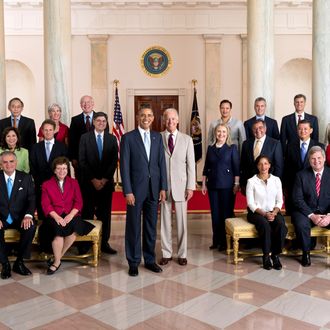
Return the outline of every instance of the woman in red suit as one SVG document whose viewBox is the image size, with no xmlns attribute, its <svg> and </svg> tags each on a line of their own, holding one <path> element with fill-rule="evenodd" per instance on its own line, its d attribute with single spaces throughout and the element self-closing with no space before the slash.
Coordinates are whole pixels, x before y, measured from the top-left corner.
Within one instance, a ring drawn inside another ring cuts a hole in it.
<svg viewBox="0 0 330 330">
<path fill-rule="evenodd" d="M 52 167 L 55 175 L 49 180 L 43 183 L 42 188 L 42 195 L 41 202 L 46 219 L 42 225 L 41 236 L 46 242 L 51 242 L 54 257 L 53 261 L 46 271 L 48 275 L 54 274 L 59 268 L 61 264 L 61 258 L 74 242 L 77 235 L 86 235 L 95 227 L 88 222 L 82 220 L 80 215 L 83 204 L 80 189 L 77 181 L 68 176 L 69 168 L 69 160 L 65 157 L 58 157 L 53 162 Z"/>
</svg>

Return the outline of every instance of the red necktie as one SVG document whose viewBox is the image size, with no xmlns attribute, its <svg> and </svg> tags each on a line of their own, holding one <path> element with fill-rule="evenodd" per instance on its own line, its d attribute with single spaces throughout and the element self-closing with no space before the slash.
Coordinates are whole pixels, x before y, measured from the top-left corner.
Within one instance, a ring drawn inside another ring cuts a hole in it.
<svg viewBox="0 0 330 330">
<path fill-rule="evenodd" d="M 170 134 L 168 140 L 168 147 L 171 154 L 172 154 L 174 149 L 173 134 Z"/>
<path fill-rule="evenodd" d="M 298 124 L 302 119 L 302 115 L 298 115 Z"/>
<path fill-rule="evenodd" d="M 316 184 L 315 182 L 316 186 L 316 192 L 318 198 L 320 194 L 320 186 L 321 182 L 320 177 L 320 173 L 316 173 Z"/>
</svg>

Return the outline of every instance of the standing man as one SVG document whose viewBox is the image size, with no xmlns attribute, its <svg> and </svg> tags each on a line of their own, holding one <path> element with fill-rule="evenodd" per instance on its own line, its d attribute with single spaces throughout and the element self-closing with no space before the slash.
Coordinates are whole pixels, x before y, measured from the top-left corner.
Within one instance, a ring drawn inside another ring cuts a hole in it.
<svg viewBox="0 0 330 330">
<path fill-rule="evenodd" d="M 243 123 L 239 120 L 232 117 L 232 102 L 228 100 L 222 100 L 219 105 L 220 115 L 220 119 L 212 121 L 209 127 L 208 138 L 208 145 L 213 145 L 215 142 L 214 131 L 215 127 L 219 124 L 226 124 L 230 128 L 231 138 L 232 143 L 236 145 L 240 154 L 242 150 L 242 143 L 246 140 L 246 136 L 244 127 Z"/>
<path fill-rule="evenodd" d="M 157 232 L 157 217 L 158 201 L 165 202 L 167 186 L 165 158 L 161 134 L 150 130 L 154 117 L 152 109 L 148 108 L 141 108 L 137 114 L 138 128 L 123 135 L 121 142 L 120 155 L 121 160 L 120 165 L 123 189 L 127 205 L 127 211 L 125 237 L 125 244 L 126 256 L 129 266 L 128 275 L 133 276 L 138 276 L 138 267 L 141 261 L 141 214 L 143 211 L 143 254 L 145 267 L 154 272 L 160 272 L 163 270 L 155 263 L 155 247 Z"/>
<path fill-rule="evenodd" d="M 257 97 L 259 98 L 256 98 L 254 104 L 254 109 L 256 114 L 257 115 L 245 121 L 244 124 L 245 129 L 246 133 L 246 138 L 248 139 L 254 136 L 253 134 L 252 127 L 255 120 L 260 119 L 266 122 L 267 130 L 267 136 L 279 140 L 280 138 L 279 130 L 278 126 L 277 121 L 265 115 L 267 105 L 266 102 L 265 98 L 261 97 Z"/>
<path fill-rule="evenodd" d="M 86 219 L 93 219 L 95 215 L 98 219 L 102 221 L 102 234 L 101 251 L 110 254 L 115 254 L 118 252 L 110 246 L 109 241 L 111 230 L 111 218 L 112 196 L 114 189 L 114 183 L 113 176 L 117 165 L 118 157 L 118 147 L 116 138 L 105 129 L 108 127 L 108 116 L 103 112 L 95 112 L 93 118 L 93 130 L 87 133 L 83 134 L 80 140 L 79 151 L 79 165 L 81 173 L 81 187 L 83 199 L 83 206 L 82 217 Z"/>
<path fill-rule="evenodd" d="M 5 151 L 0 155 L 3 170 L 0 173 L 0 261 L 2 265 L 1 278 L 6 279 L 11 277 L 11 268 L 6 251 L 6 246 L 4 238 L 4 232 L 6 229 L 13 228 L 20 231 L 20 240 L 17 253 L 17 258 L 13 266 L 13 271 L 22 275 L 30 275 L 31 271 L 24 265 L 23 258 L 30 258 L 30 254 L 31 246 L 35 231 L 33 216 L 35 209 L 35 195 L 33 182 L 31 176 L 20 171 L 16 171 L 17 161 L 15 153 L 9 151 Z"/>
<path fill-rule="evenodd" d="M 44 138 L 44 140 L 33 145 L 30 152 L 29 156 L 30 162 L 30 172 L 33 177 L 35 185 L 36 199 L 37 210 L 39 219 L 43 219 L 44 217 L 43 211 L 41 205 L 41 187 L 42 183 L 50 179 L 54 174 L 52 168 L 52 163 L 54 159 L 60 156 L 67 156 L 67 149 L 65 144 L 54 139 L 55 129 L 56 125 L 54 121 L 50 119 L 47 119 L 42 122 L 41 128 Z"/>
<path fill-rule="evenodd" d="M 298 122 L 305 119 L 309 121 L 313 129 L 311 136 L 312 139 L 317 142 L 319 141 L 319 132 L 318 121 L 317 117 L 306 113 L 304 111 L 306 103 L 306 96 L 302 94 L 299 94 L 294 97 L 294 102 L 295 112 L 282 118 L 281 128 L 280 133 L 280 138 L 282 146 L 283 152 L 285 152 L 287 144 L 293 141 L 299 140 L 297 132 L 297 128 Z"/>
<path fill-rule="evenodd" d="M 36 131 L 35 124 L 34 120 L 27 117 L 22 116 L 21 114 L 24 108 L 24 104 L 21 99 L 15 97 L 10 100 L 8 104 L 8 109 L 12 114 L 8 117 L 0 120 L 0 137 L 3 131 L 6 127 L 13 127 L 17 128 L 20 134 L 20 138 L 21 146 L 29 150 L 29 152 L 31 148 L 36 142 Z"/>
<path fill-rule="evenodd" d="M 254 136 L 248 140 L 244 141 L 241 154 L 240 185 L 243 193 L 245 194 L 245 190 L 248 179 L 258 173 L 257 167 L 255 163 L 256 158 L 260 155 L 268 156 L 272 166 L 272 174 L 276 176 L 281 178 L 283 173 L 283 155 L 281 146 L 280 141 L 267 136 L 266 133 L 267 129 L 266 124 L 263 120 L 259 119 L 254 122 L 252 127 Z"/>
<path fill-rule="evenodd" d="M 310 166 L 308 157 L 307 156 L 309 150 L 314 146 L 318 145 L 323 149 L 325 148 L 323 144 L 313 140 L 311 137 L 313 130 L 311 124 L 308 120 L 304 119 L 299 122 L 297 128 L 299 139 L 298 141 L 294 141 L 288 144 L 286 149 L 285 156 L 283 180 L 283 184 L 285 197 L 285 207 L 287 215 L 291 214 L 292 210 L 292 192 L 295 180 L 296 174 L 301 170 L 306 168 Z"/>
<path fill-rule="evenodd" d="M 172 203 L 174 203 L 176 215 L 177 231 L 178 257 L 178 264 L 184 266 L 187 264 L 187 203 L 192 196 L 195 189 L 195 163 L 193 142 L 191 137 L 178 131 L 177 127 L 179 120 L 177 109 L 169 108 L 163 114 L 166 130 L 161 132 L 165 156 L 167 175 L 168 188 L 165 202 L 161 204 L 161 242 L 163 258 L 160 261 L 160 265 L 166 265 L 172 258 Z"/>
<path fill-rule="evenodd" d="M 324 166 L 325 162 L 325 151 L 319 146 L 314 146 L 309 150 L 308 155 L 309 162 L 311 167 L 304 169 L 297 174 L 293 190 L 293 200 L 294 208 L 292 214 L 292 221 L 295 228 L 297 239 L 301 245 L 302 251 L 303 253 L 301 262 L 302 266 L 307 267 L 311 265 L 310 253 L 311 245 L 311 227 L 317 226 L 330 228 L 330 213 L 330 169 Z"/>
</svg>

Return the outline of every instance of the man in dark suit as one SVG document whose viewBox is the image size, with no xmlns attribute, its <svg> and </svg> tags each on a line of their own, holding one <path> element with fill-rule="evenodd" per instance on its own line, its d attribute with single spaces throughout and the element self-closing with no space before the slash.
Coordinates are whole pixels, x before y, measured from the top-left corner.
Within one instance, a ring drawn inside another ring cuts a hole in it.
<svg viewBox="0 0 330 330">
<path fill-rule="evenodd" d="M 330 228 L 329 224 L 330 222 L 330 169 L 324 166 L 325 162 L 325 151 L 319 146 L 314 146 L 308 151 L 308 156 L 310 167 L 301 171 L 297 174 L 293 190 L 293 202 L 294 208 L 292 214 L 292 221 L 294 225 L 297 239 L 301 245 L 303 254 L 301 262 L 302 266 L 307 267 L 311 265 L 310 253 L 311 243 L 310 231 L 313 226 L 317 226 Z"/>
<path fill-rule="evenodd" d="M 296 174 L 301 170 L 306 168 L 310 166 L 309 161 L 307 156 L 308 152 L 312 147 L 318 145 L 323 149 L 326 147 L 322 144 L 310 138 L 313 131 L 311 124 L 308 120 L 304 119 L 299 122 L 297 128 L 299 139 L 298 141 L 294 141 L 288 144 L 286 149 L 285 156 L 283 179 L 283 183 L 285 198 L 285 206 L 287 215 L 291 214 L 292 210 L 292 192 Z"/>
<path fill-rule="evenodd" d="M 253 127 L 253 131 L 254 137 L 244 141 L 242 149 L 240 167 L 240 184 L 243 194 L 245 194 L 245 190 L 248 179 L 259 172 L 255 163 L 255 159 L 260 155 L 265 155 L 270 159 L 272 166 L 272 174 L 281 178 L 283 171 L 283 155 L 281 146 L 280 141 L 269 137 L 266 134 L 267 129 L 266 124 L 263 120 L 259 119 L 254 122 Z"/>
<path fill-rule="evenodd" d="M 44 140 L 35 144 L 32 148 L 29 155 L 30 163 L 30 172 L 34 178 L 36 195 L 36 199 L 38 215 L 39 220 L 44 218 L 43 211 L 41 205 L 41 187 L 42 183 L 50 179 L 54 173 L 52 169 L 52 163 L 54 159 L 60 156 L 67 156 L 67 149 L 64 143 L 58 141 L 54 139 L 55 129 L 56 125 L 54 121 L 50 119 L 46 119 L 42 124 L 41 128 L 44 136 Z"/>
<path fill-rule="evenodd" d="M 95 214 L 98 219 L 102 221 L 102 237 L 101 250 L 106 253 L 113 254 L 118 252 L 109 246 L 109 241 L 111 230 L 111 217 L 112 195 L 114 188 L 114 182 L 113 177 L 117 166 L 118 156 L 118 147 L 116 138 L 113 135 L 106 131 L 108 118 L 106 114 L 102 112 L 95 112 L 93 118 L 93 130 L 87 133 L 83 134 L 80 140 L 79 151 L 79 165 L 81 173 L 81 187 L 83 199 L 83 206 L 82 217 L 86 219 L 93 219 Z"/>
<path fill-rule="evenodd" d="M 318 120 L 316 116 L 311 115 L 304 112 L 306 101 L 306 96 L 302 94 L 299 94 L 294 97 L 295 112 L 282 118 L 280 133 L 280 138 L 282 146 L 283 152 L 285 152 L 287 144 L 293 141 L 298 141 L 299 139 L 297 132 L 297 126 L 299 121 L 305 119 L 310 122 L 313 129 L 311 136 L 312 139 L 317 142 L 319 141 L 319 131 Z"/>
<path fill-rule="evenodd" d="M 24 107 L 24 103 L 19 98 L 15 97 L 9 101 L 8 106 L 9 111 L 11 112 L 11 116 L 0 120 L 0 137 L 3 131 L 6 127 L 16 127 L 20 134 L 20 138 L 21 146 L 29 150 L 29 152 L 31 148 L 36 142 L 36 130 L 34 120 L 27 117 L 21 115 Z"/>
<path fill-rule="evenodd" d="M 255 120 L 260 119 L 266 122 L 266 124 L 267 130 L 266 135 L 272 138 L 279 140 L 280 136 L 277 121 L 265 115 L 266 110 L 266 106 L 267 106 L 265 98 L 261 97 L 257 97 L 259 98 L 256 98 L 254 104 L 254 109 L 256 114 L 257 115 L 245 121 L 244 124 L 245 129 L 246 133 L 246 139 L 248 139 L 254 137 L 254 135 L 252 129 L 253 124 Z"/>
<path fill-rule="evenodd" d="M 125 134 L 122 138 L 121 143 L 121 160 L 120 165 L 123 187 L 123 191 L 126 199 L 127 207 L 126 227 L 125 236 L 125 244 L 126 256 L 129 266 L 128 275 L 133 276 L 138 276 L 138 267 L 141 261 L 141 212 L 143 212 L 143 254 L 145 267 L 154 272 L 160 272 L 163 270 L 155 263 L 155 247 L 157 232 L 157 217 L 158 201 L 162 202 L 166 199 L 167 182 L 166 167 L 162 139 L 160 134 L 150 130 L 154 117 L 152 109 L 148 108 L 141 108 L 137 114 L 138 128 Z"/>
<path fill-rule="evenodd" d="M 3 170 L 0 173 L 0 261 L 2 265 L 1 278 L 6 279 L 11 277 L 11 268 L 6 251 L 6 246 L 4 238 L 4 231 L 10 228 L 14 228 L 20 231 L 20 240 L 17 253 L 17 258 L 13 266 L 13 271 L 22 275 L 30 275 L 31 271 L 24 265 L 23 258 L 30 258 L 30 250 L 35 231 L 33 218 L 35 207 L 35 198 L 33 182 L 31 176 L 22 172 L 16 170 L 17 161 L 16 156 L 12 151 L 5 151 L 0 155 Z"/>
</svg>

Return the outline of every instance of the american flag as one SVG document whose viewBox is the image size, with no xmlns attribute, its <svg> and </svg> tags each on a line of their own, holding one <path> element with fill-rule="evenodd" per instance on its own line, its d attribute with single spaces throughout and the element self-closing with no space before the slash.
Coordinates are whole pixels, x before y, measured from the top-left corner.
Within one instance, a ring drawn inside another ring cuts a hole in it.
<svg viewBox="0 0 330 330">
<path fill-rule="evenodd" d="M 116 86 L 115 93 L 114 113 L 113 128 L 112 133 L 113 133 L 117 140 L 118 148 L 118 158 L 119 160 L 120 150 L 120 141 L 123 134 L 125 133 L 124 128 L 121 110 L 118 93 L 118 89 Z"/>
</svg>

